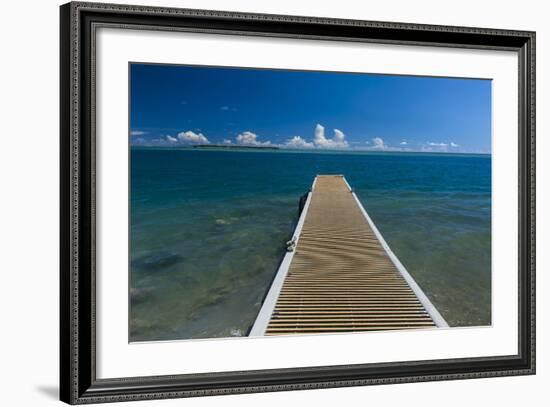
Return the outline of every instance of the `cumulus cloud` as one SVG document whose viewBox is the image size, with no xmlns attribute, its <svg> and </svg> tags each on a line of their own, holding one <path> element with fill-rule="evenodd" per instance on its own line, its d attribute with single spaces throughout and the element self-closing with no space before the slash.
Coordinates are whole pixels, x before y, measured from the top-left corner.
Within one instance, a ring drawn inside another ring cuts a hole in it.
<svg viewBox="0 0 550 407">
<path fill-rule="evenodd" d="M 173 137 L 169 135 L 167 135 L 166 138 L 167 141 L 171 143 L 177 143 L 178 141 L 179 140 L 175 137 Z"/>
<path fill-rule="evenodd" d="M 222 143 L 227 145 L 232 144 L 232 141 L 229 139 L 223 139 Z"/>
<path fill-rule="evenodd" d="M 241 145 L 256 146 L 267 146 L 271 145 L 271 141 L 261 142 L 258 140 L 258 136 L 256 134 L 249 131 L 245 131 L 237 136 L 236 139 L 237 143 Z"/>
<path fill-rule="evenodd" d="M 447 143 L 439 142 L 441 143 L 433 142 L 428 142 L 428 146 L 435 147 L 440 147 L 444 148 L 448 146 L 448 144 Z"/>
<path fill-rule="evenodd" d="M 459 147 L 459 145 L 453 142 L 451 142 L 450 145 L 451 147 L 455 148 Z"/>
<path fill-rule="evenodd" d="M 334 136 L 332 139 L 325 137 L 325 129 L 321 124 L 317 124 L 315 129 L 314 138 L 313 142 L 316 147 L 321 148 L 348 148 L 348 143 L 345 139 L 345 136 L 343 132 L 337 129 L 334 129 Z"/>
<path fill-rule="evenodd" d="M 314 144 L 311 142 L 307 142 L 306 140 L 299 136 L 294 136 L 292 139 L 288 140 L 285 144 L 285 146 L 293 148 L 314 148 Z"/>
<path fill-rule="evenodd" d="M 201 133 L 195 133 L 192 131 L 186 131 L 184 132 L 180 132 L 177 136 L 178 140 L 183 143 L 192 144 L 210 144 L 209 140 Z"/>
<path fill-rule="evenodd" d="M 146 134 L 146 132 L 137 130 L 133 130 L 130 132 L 131 136 L 141 136 Z"/>
<path fill-rule="evenodd" d="M 378 149 L 383 150 L 381 149 L 386 149 L 387 147 L 384 142 L 383 139 L 379 137 L 376 137 L 372 139 L 373 147 L 374 149 Z"/>
<path fill-rule="evenodd" d="M 334 141 L 340 143 L 346 142 L 345 141 L 345 136 L 343 132 L 342 131 L 338 129 L 334 129 Z"/>
<path fill-rule="evenodd" d="M 408 142 L 405 140 L 404 140 L 400 142 L 400 145 L 408 145 Z"/>
</svg>

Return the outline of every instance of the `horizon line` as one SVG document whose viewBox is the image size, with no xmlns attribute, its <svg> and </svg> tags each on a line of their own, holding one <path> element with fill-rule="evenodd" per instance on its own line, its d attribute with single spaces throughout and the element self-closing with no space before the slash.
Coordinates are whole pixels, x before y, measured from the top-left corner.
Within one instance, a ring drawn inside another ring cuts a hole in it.
<svg viewBox="0 0 550 407">
<path fill-rule="evenodd" d="M 217 148 L 221 151 L 230 151 L 241 150 L 241 152 L 256 152 L 260 151 L 276 153 L 277 152 L 325 153 L 352 153 L 356 152 L 363 153 L 388 154 L 388 153 L 405 154 L 430 154 L 453 155 L 473 155 L 492 156 L 492 152 L 462 152 L 440 151 L 432 151 L 412 150 L 408 151 L 387 149 L 385 150 L 363 149 L 359 148 L 347 149 L 332 149 L 310 148 L 298 148 L 280 147 L 275 149 L 258 147 L 253 149 L 247 148 L 252 146 L 242 145 L 235 145 L 230 150 L 223 145 L 212 145 L 209 149 L 194 148 L 195 145 L 164 146 L 144 145 L 129 144 L 129 148 L 168 150 L 174 150 L 211 151 Z"/>
</svg>

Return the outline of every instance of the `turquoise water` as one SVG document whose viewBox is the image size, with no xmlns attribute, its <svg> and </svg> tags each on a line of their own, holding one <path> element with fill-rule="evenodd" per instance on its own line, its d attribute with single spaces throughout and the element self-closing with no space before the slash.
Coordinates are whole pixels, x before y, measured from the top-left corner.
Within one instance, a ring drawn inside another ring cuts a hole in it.
<svg viewBox="0 0 550 407">
<path fill-rule="evenodd" d="M 246 335 L 257 314 L 284 252 L 284 244 L 292 234 L 298 215 L 298 200 L 308 190 L 316 174 L 344 174 L 392 249 L 451 326 L 475 326 L 491 324 L 491 156 L 397 153 L 322 153 L 279 151 L 228 151 L 185 149 L 147 149 L 131 148 L 130 273 L 130 341 L 221 337 Z"/>
</svg>

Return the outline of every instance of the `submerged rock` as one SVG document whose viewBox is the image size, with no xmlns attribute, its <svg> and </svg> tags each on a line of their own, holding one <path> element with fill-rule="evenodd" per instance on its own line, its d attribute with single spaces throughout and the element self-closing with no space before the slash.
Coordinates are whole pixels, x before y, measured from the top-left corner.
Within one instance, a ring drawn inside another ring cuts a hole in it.
<svg viewBox="0 0 550 407">
<path fill-rule="evenodd" d="M 222 226 L 223 225 L 229 225 L 239 220 L 239 218 L 237 217 L 230 217 L 228 218 L 219 218 L 215 220 L 215 224 L 218 225 Z"/>
<path fill-rule="evenodd" d="M 131 303 L 135 304 L 140 303 L 146 300 L 154 290 L 153 287 L 131 287 L 129 292 Z"/>
<path fill-rule="evenodd" d="M 230 221 L 229 221 L 225 219 L 216 219 L 215 221 L 216 225 L 226 225 L 230 224 Z"/>
<path fill-rule="evenodd" d="M 242 331 L 239 329 L 232 328 L 230 331 L 230 335 L 233 337 L 242 337 L 243 335 Z"/>
<path fill-rule="evenodd" d="M 183 261 L 185 259 L 180 255 L 173 252 L 156 252 L 156 253 L 138 258 L 132 261 L 131 264 L 132 268 L 142 271 L 156 271 L 164 269 L 174 265 Z"/>
</svg>

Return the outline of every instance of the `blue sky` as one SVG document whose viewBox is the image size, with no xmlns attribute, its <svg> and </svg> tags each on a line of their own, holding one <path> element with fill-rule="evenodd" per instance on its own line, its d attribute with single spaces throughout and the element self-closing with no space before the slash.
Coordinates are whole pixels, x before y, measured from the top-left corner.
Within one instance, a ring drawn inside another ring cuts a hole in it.
<svg viewBox="0 0 550 407">
<path fill-rule="evenodd" d="M 419 151 L 473 153 L 491 153 L 491 80 L 397 76 L 344 73 L 162 65 L 131 64 L 131 101 L 130 136 L 132 145 L 179 147 L 196 144 L 271 145 L 287 148 L 322 149 L 347 149 L 389 151 Z"/>
</svg>

